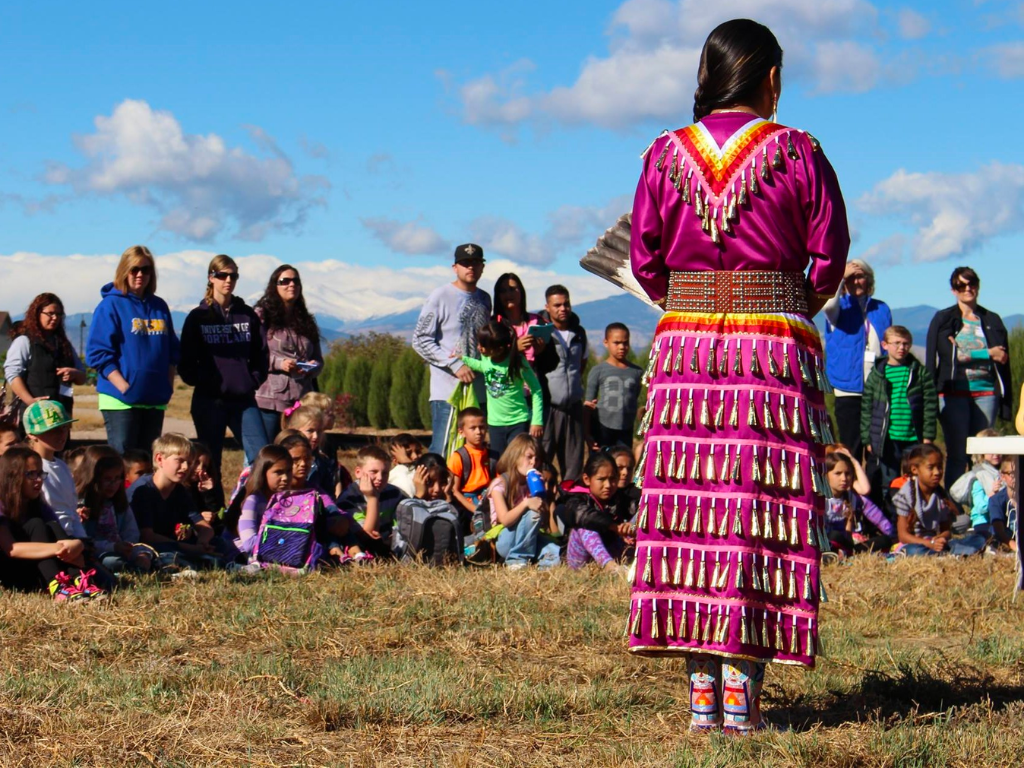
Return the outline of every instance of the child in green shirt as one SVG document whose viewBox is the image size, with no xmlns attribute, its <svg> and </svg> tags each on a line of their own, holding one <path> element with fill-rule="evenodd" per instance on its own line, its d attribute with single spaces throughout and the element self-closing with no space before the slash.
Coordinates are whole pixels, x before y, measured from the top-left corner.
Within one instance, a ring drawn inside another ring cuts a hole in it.
<svg viewBox="0 0 1024 768">
<path fill-rule="evenodd" d="M 512 329 L 503 322 L 492 320 L 477 332 L 477 341 L 482 359 L 462 357 L 463 364 L 484 376 L 487 406 L 486 410 L 490 449 L 500 455 L 513 438 L 528 431 L 533 438 L 540 439 L 543 433 L 543 403 L 540 384 L 535 374 L 528 364 L 524 363 L 517 350 L 516 337 Z M 526 386 L 531 394 L 531 404 L 527 405 Z"/>
</svg>

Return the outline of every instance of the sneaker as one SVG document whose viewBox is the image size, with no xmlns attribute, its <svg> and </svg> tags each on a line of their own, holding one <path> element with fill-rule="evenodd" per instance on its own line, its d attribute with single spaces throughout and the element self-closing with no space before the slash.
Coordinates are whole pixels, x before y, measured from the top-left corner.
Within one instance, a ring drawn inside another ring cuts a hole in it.
<svg viewBox="0 0 1024 768">
<path fill-rule="evenodd" d="M 91 579 L 95 574 L 95 569 L 91 569 L 81 573 L 75 581 L 75 584 L 83 595 L 88 598 L 102 600 L 107 598 L 107 594 L 105 590 L 91 583 Z"/>
<path fill-rule="evenodd" d="M 170 578 L 173 580 L 186 579 L 190 579 L 198 577 L 199 573 L 194 569 L 187 567 L 175 572 L 171 573 Z"/>
<path fill-rule="evenodd" d="M 505 566 L 507 570 L 514 571 L 521 570 L 527 568 L 530 563 L 526 560 L 515 560 L 506 562 Z"/>
<path fill-rule="evenodd" d="M 369 564 L 375 559 L 372 553 L 363 551 L 356 554 L 351 557 L 351 562 L 356 565 Z"/>
<path fill-rule="evenodd" d="M 48 589 L 55 602 L 72 602 L 87 599 L 78 586 L 66 572 L 60 572 L 56 576 L 50 583 Z"/>
<path fill-rule="evenodd" d="M 538 571 L 547 571 L 557 567 L 561 562 L 560 556 L 554 555 L 556 556 L 543 556 L 538 559 L 537 566 Z"/>
</svg>

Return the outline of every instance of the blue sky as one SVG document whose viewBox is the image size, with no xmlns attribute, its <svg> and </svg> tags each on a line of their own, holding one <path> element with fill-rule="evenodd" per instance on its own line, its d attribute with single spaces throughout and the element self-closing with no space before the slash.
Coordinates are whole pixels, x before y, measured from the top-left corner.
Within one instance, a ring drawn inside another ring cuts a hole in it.
<svg viewBox="0 0 1024 768">
<path fill-rule="evenodd" d="M 521 272 L 533 297 L 550 281 L 565 281 L 582 301 L 614 290 L 579 271 L 576 262 L 597 235 L 628 207 L 639 170 L 638 154 L 662 128 L 684 125 L 691 107 L 697 55 L 708 30 L 726 18 L 749 15 L 773 27 L 787 52 L 779 121 L 814 132 L 838 171 L 855 233 L 852 256 L 866 256 L 876 267 L 879 296 L 895 306 L 950 303 L 947 278 L 954 265 L 970 263 L 982 274 L 982 303 L 1006 315 L 1019 311 L 1024 188 L 1019 136 L 1024 77 L 1024 2 L 881 3 L 864 0 L 680 0 L 488 3 L 279 3 L 54 4 L 7 1 L 0 13 L 0 264 L 9 278 L 0 282 L 0 308 L 23 310 L 31 280 L 64 296 L 70 311 L 90 309 L 121 250 L 140 241 L 159 255 L 162 292 L 174 306 L 187 307 L 202 291 L 203 267 L 213 252 L 239 256 L 245 273 L 241 290 L 254 295 L 273 266 L 285 259 L 316 275 L 306 290 L 317 311 L 354 319 L 412 307 L 449 274 L 451 246 L 471 239 L 484 245 L 490 262 L 484 284 L 509 267 Z"/>
</svg>

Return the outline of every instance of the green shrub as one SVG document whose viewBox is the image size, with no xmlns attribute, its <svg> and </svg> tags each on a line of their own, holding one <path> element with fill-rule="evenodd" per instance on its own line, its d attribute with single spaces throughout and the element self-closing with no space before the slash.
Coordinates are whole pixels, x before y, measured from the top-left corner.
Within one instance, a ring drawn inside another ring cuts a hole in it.
<svg viewBox="0 0 1024 768">
<path fill-rule="evenodd" d="M 359 355 L 348 359 L 344 378 L 343 391 L 351 396 L 351 411 L 354 422 L 358 426 L 368 426 L 367 402 L 373 365 L 369 357 Z"/>
<path fill-rule="evenodd" d="M 403 430 L 416 429 L 421 426 L 418 403 L 421 391 L 425 365 L 417 353 L 410 346 L 402 352 L 394 363 L 388 404 L 392 425 Z"/>
<path fill-rule="evenodd" d="M 367 415 L 370 425 L 377 429 L 385 429 L 392 425 L 389 409 L 389 400 L 392 383 L 392 369 L 395 358 L 390 354 L 383 354 L 375 359 L 372 365 L 372 370 L 367 398 Z"/>
<path fill-rule="evenodd" d="M 423 365 L 422 380 L 418 395 L 418 407 L 420 423 L 423 428 L 428 430 L 432 429 L 431 413 L 429 400 L 430 390 L 430 365 Z"/>
</svg>

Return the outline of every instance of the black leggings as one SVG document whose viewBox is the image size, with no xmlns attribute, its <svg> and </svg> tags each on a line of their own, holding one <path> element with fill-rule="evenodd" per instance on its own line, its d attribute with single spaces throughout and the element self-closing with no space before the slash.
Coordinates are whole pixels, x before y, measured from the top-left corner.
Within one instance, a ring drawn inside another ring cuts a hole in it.
<svg viewBox="0 0 1024 768">
<path fill-rule="evenodd" d="M 852 536 L 845 532 L 831 532 L 828 537 L 833 550 L 842 550 L 846 555 L 870 552 L 886 553 L 891 549 L 893 542 L 889 536 L 882 534 L 878 534 L 863 541 L 855 543 Z"/>
<path fill-rule="evenodd" d="M 0 558 L 0 580 L 5 586 L 18 589 L 34 591 L 41 586 L 46 588 L 60 572 L 65 572 L 73 579 L 77 578 L 82 571 L 78 567 L 60 560 L 56 556 L 39 560 L 34 560 L 15 558 Z M 16 541 L 40 543 L 51 543 L 70 538 L 56 521 L 47 521 L 37 517 L 23 521 L 13 532 Z"/>
</svg>

